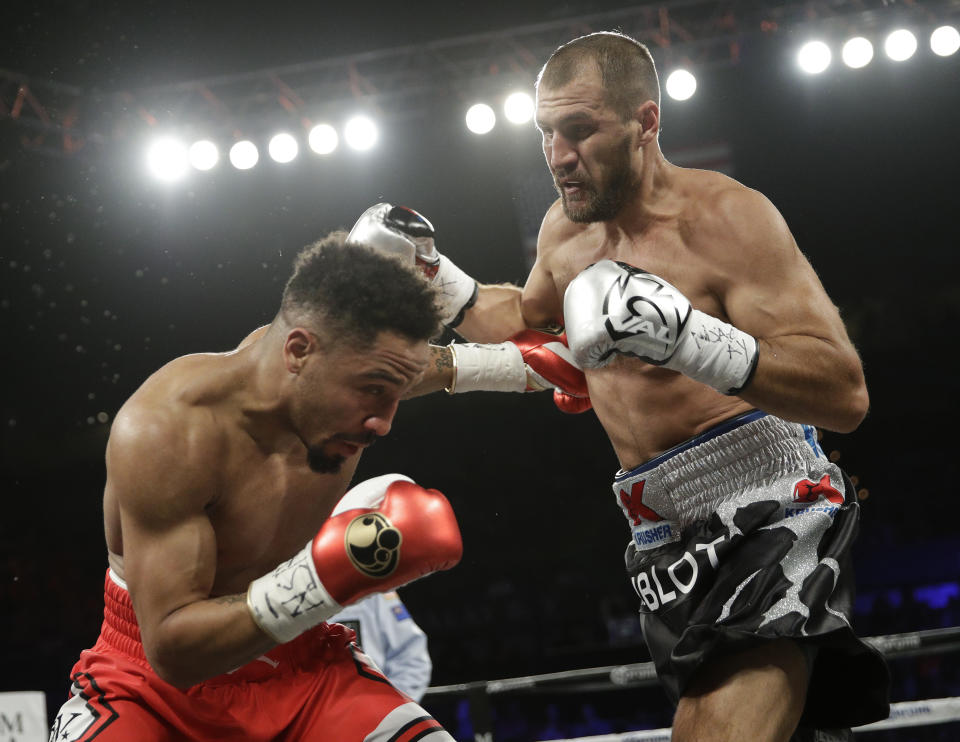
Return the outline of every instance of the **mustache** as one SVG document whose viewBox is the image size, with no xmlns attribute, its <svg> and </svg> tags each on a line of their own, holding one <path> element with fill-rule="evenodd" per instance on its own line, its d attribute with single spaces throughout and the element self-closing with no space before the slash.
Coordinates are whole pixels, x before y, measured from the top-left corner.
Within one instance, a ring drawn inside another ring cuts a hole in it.
<svg viewBox="0 0 960 742">
<path fill-rule="evenodd" d="M 333 440 L 339 440 L 351 443 L 371 445 L 376 441 L 378 436 L 374 432 L 370 431 L 362 434 L 337 434 L 332 437 Z"/>
</svg>

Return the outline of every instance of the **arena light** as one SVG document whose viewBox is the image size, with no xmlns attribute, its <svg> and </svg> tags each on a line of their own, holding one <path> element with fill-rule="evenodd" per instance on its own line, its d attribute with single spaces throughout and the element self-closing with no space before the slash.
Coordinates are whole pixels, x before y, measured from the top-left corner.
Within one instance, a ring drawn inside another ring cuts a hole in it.
<svg viewBox="0 0 960 742">
<path fill-rule="evenodd" d="M 344 137 L 348 145 L 353 149 L 360 151 L 365 151 L 371 149 L 376 143 L 379 137 L 379 133 L 375 123 L 369 117 L 362 116 L 356 116 L 347 121 L 344 130 Z"/>
<path fill-rule="evenodd" d="M 797 60 L 798 64 L 803 71 L 809 74 L 819 74 L 826 70 L 829 66 L 832 59 L 832 55 L 830 49 L 827 44 L 818 40 L 805 43 L 800 49 L 797 56 Z"/>
<path fill-rule="evenodd" d="M 697 84 L 695 76 L 687 70 L 682 68 L 673 71 L 668 76 L 666 82 L 666 90 L 668 94 L 672 99 L 680 101 L 686 100 L 692 97 L 696 90 Z"/>
<path fill-rule="evenodd" d="M 255 144 L 248 140 L 242 140 L 235 143 L 229 151 L 229 158 L 232 165 L 237 169 L 242 170 L 246 170 L 255 166 L 259 159 L 259 152 Z"/>
<path fill-rule="evenodd" d="M 299 146 L 296 139 L 290 134 L 285 132 L 281 132 L 273 136 L 268 143 L 268 153 L 273 160 L 281 164 L 289 162 L 296 158 L 299 150 Z"/>
<path fill-rule="evenodd" d="M 886 38 L 884 44 L 884 49 L 886 54 L 891 60 L 900 62 L 908 59 L 913 56 L 917 49 L 917 40 L 914 34 L 908 30 L 904 29 L 897 29 L 889 34 Z"/>
<path fill-rule="evenodd" d="M 930 40 L 930 46 L 932 51 L 939 56 L 944 57 L 952 55 L 960 49 L 960 32 L 953 26 L 945 25 L 936 29 L 931 33 Z"/>
<path fill-rule="evenodd" d="M 484 103 L 478 103 L 471 106 L 467 111 L 465 117 L 467 128 L 472 132 L 480 135 L 488 133 L 494 128 L 496 121 L 496 116 L 494 110 L 488 105 Z"/>
<path fill-rule="evenodd" d="M 863 37 L 855 37 L 846 41 L 843 46 L 841 54 L 843 62 L 849 67 L 855 69 L 863 68 L 872 61 L 874 54 L 873 44 L 867 39 Z"/>
<path fill-rule="evenodd" d="M 217 147 L 211 140 L 200 140 L 193 143 L 188 150 L 188 161 L 196 170 L 205 171 L 212 169 L 219 160 L 219 152 Z"/>
<path fill-rule="evenodd" d="M 173 182 L 184 176 L 188 167 L 187 149 L 183 143 L 170 137 L 164 137 L 157 140 L 147 149 L 147 165 L 149 170 L 156 178 L 168 182 Z"/>
<path fill-rule="evenodd" d="M 331 153 L 337 148 L 339 140 L 336 130 L 328 124 L 318 124 L 311 129 L 308 135 L 308 143 L 311 149 L 317 154 L 324 155 Z"/>
<path fill-rule="evenodd" d="M 504 103 L 504 114 L 507 119 L 513 123 L 518 124 L 524 124 L 528 122 L 533 118 L 534 110 L 534 102 L 530 95 L 524 92 L 515 92 L 508 96 Z"/>
</svg>

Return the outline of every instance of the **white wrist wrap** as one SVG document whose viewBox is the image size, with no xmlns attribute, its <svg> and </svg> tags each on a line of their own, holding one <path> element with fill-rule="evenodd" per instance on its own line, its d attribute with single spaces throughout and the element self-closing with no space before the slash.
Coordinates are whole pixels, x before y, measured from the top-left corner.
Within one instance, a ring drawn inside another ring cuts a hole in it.
<svg viewBox="0 0 960 742">
<path fill-rule="evenodd" d="M 285 643 L 336 614 L 342 608 L 328 593 L 319 578 L 313 561 L 311 541 L 293 557 L 277 566 L 273 571 L 251 582 L 247 592 L 247 605 L 257 625 L 278 643 Z"/>
<path fill-rule="evenodd" d="M 455 327 L 462 321 L 464 312 L 475 303 L 478 290 L 477 282 L 445 256 L 440 253 L 437 271 L 431 282 L 439 292 L 443 324 L 449 327 Z"/>
<path fill-rule="evenodd" d="M 527 386 L 527 369 L 520 350 L 516 344 L 509 342 L 497 344 L 454 343 L 449 346 L 454 356 L 455 374 L 453 382 L 448 390 L 451 393 L 479 391 L 524 392 Z"/>
<path fill-rule="evenodd" d="M 664 367 L 680 372 L 695 380 L 710 386 L 724 394 L 731 395 L 739 393 L 751 378 L 757 362 L 758 354 L 757 342 L 754 337 L 719 319 L 694 309 L 690 313 L 680 337 L 677 349 Z"/>
</svg>

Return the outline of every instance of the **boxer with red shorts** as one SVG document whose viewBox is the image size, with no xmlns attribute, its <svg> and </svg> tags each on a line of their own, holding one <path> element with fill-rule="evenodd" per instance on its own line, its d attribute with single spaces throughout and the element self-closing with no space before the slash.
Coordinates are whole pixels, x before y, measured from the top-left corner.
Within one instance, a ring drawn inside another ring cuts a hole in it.
<svg viewBox="0 0 960 742">
<path fill-rule="evenodd" d="M 389 431 L 399 401 L 421 381 L 440 321 L 435 292 L 417 272 L 336 232 L 300 253 L 273 323 L 252 334 L 233 352 L 190 355 L 174 360 L 149 377 L 116 414 L 106 450 L 107 478 L 103 502 L 109 569 L 105 590 L 105 616 L 101 636 L 73 668 L 71 694 L 54 721 L 51 741 L 144 742 L 187 740 L 387 742 L 453 740 L 424 710 L 392 686 L 354 644 L 352 631 L 324 622 L 350 603 L 457 564 L 463 551 L 457 521 L 445 496 L 394 473 L 367 480 L 346 492 L 362 450 Z"/>
<path fill-rule="evenodd" d="M 130 596 L 120 580 L 108 573 L 105 588 L 105 616 L 101 636 L 93 648 L 84 652 L 72 671 L 71 699 L 62 707 L 51 733 L 51 742 L 78 742 L 82 740 L 135 740 L 139 742 L 161 742 L 167 740 L 241 740 L 253 742 L 324 739 L 411 742 L 416 739 L 451 740 L 434 718 L 417 704 L 394 689 L 379 670 L 354 643 L 354 632 L 338 624 L 322 623 L 238 669 L 209 679 L 182 691 L 159 678 L 145 658 Z"/>
</svg>

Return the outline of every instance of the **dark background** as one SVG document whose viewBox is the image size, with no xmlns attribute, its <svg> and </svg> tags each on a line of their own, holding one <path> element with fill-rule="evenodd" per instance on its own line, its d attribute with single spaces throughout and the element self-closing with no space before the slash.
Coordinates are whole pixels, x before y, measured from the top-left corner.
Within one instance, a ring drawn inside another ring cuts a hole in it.
<svg viewBox="0 0 960 742">
<path fill-rule="evenodd" d="M 432 103 L 431 118 L 396 122 L 383 129 L 377 150 L 362 156 L 342 150 L 321 165 L 306 153 L 286 167 L 266 161 L 244 174 L 226 165 L 169 187 L 145 176 L 137 137 L 65 157 L 42 155 L 21 146 L 22 129 L 0 117 L 0 317 L 5 381 L 0 416 L 3 439 L 0 527 L 0 690 L 45 689 L 53 711 L 65 696 L 70 665 L 99 629 L 105 556 L 100 508 L 104 444 L 114 412 L 147 375 L 171 358 L 190 352 L 229 350 L 252 328 L 271 320 L 296 250 L 328 230 L 350 225 L 363 209 L 381 199 L 413 206 L 434 220 L 441 250 L 479 280 L 523 282 L 528 269 L 518 183 L 547 176 L 534 127 L 499 127 L 485 138 L 464 129 L 459 99 Z M 786 28 L 778 35 L 745 39 L 738 65 L 703 69 L 696 97 L 681 104 L 664 97 L 662 147 L 666 156 L 707 143 L 727 142 L 732 174 L 776 203 L 840 309 L 864 361 L 873 404 L 869 417 L 854 435 L 825 434 L 823 442 L 867 491 L 857 552 L 860 630 L 868 635 L 958 624 L 958 536 L 955 363 L 960 315 L 956 226 L 960 164 L 960 57 L 934 58 L 921 35 L 917 57 L 899 66 L 880 58 L 863 71 L 835 65 L 819 77 L 805 78 L 794 72 L 791 51 L 797 40 Z M 461 520 L 466 552 L 458 568 L 404 588 L 402 596 L 431 639 L 435 685 L 643 660 L 647 655 L 636 632 L 632 592 L 622 576 L 622 551 L 628 536 L 607 484 L 618 465 L 594 415 L 563 416 L 545 395 L 474 394 L 416 399 L 402 405 L 392 433 L 364 456 L 357 478 L 398 470 L 448 494 Z M 79 2 L 69 6 L 7 3 L 2 11 L 0 66 L 90 90 L 130 89 L 499 29 L 625 6 L 617 3 L 527 3 L 509 10 L 458 2 L 445 2 L 438 18 L 427 3 L 359 7 Z M 959 694 L 957 672 L 937 666 L 895 688 L 895 699 Z M 670 721 L 658 690 L 636 704 L 654 725 Z M 544 713 L 503 706 L 501 716 L 545 719 Z M 455 713 L 438 702 L 438 715 Z"/>
</svg>

